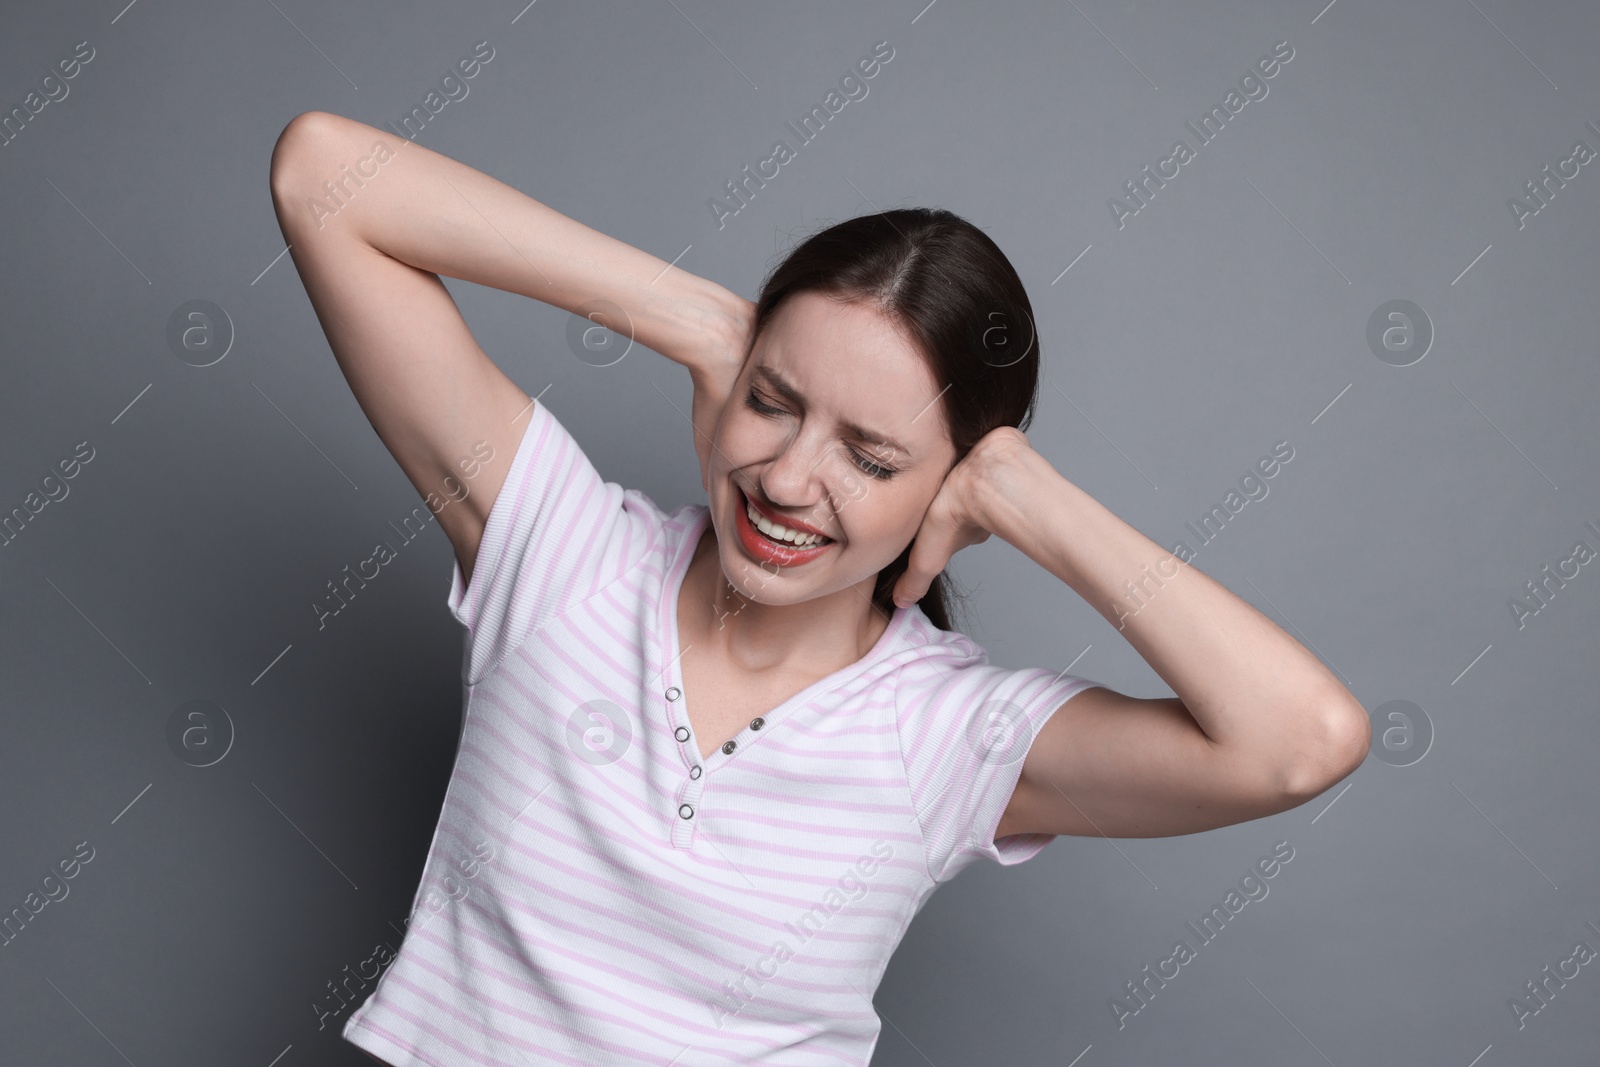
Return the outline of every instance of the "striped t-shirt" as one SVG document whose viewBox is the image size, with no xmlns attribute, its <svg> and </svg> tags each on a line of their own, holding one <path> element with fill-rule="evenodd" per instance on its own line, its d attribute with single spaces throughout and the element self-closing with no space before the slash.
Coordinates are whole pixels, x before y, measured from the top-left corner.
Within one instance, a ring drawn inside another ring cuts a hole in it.
<svg viewBox="0 0 1600 1067">
<path fill-rule="evenodd" d="M 402 1067 L 552 1065 L 867 1065 L 881 1029 L 871 1001 L 892 953 L 933 890 L 981 857 L 1008 866 L 1033 858 L 1054 838 L 1033 833 L 992 840 L 1036 731 L 1065 700 L 1098 683 L 1044 668 L 1001 669 L 967 636 L 937 629 L 917 606 L 898 610 L 870 654 L 762 713 L 703 761 L 686 711 L 677 630 L 677 593 L 710 513 L 704 504 L 663 511 L 641 492 L 602 480 L 568 430 L 537 403 L 487 521 L 469 586 L 456 564 L 447 604 L 464 627 L 463 722 L 451 777 L 401 947 L 367 1001 L 345 1022 L 345 1039 Z"/>
</svg>

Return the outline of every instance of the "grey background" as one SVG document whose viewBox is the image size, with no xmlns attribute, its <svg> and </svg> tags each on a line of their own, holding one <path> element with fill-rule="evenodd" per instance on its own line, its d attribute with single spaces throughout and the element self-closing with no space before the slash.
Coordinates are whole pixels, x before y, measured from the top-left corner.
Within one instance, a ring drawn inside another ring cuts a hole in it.
<svg viewBox="0 0 1600 1067">
<path fill-rule="evenodd" d="M 776 256 L 821 223 L 900 205 L 944 205 L 986 229 L 1021 272 L 1037 309 L 1046 367 L 1031 442 L 1067 477 L 1168 548 L 1280 439 L 1295 456 L 1194 561 L 1325 658 L 1367 708 L 1406 699 L 1423 709 L 1436 735 L 1421 761 L 1398 767 L 1375 756 L 1325 796 L 1277 816 L 1181 839 L 1060 838 L 1024 867 L 970 869 L 920 914 L 878 990 L 878 1064 L 1593 1064 L 1600 1052 L 1600 962 L 1590 963 L 1520 1029 L 1507 1001 L 1582 940 L 1600 950 L 1595 693 L 1600 564 L 1588 565 L 1519 630 L 1508 602 L 1598 525 L 1594 282 L 1600 164 L 1586 165 L 1520 230 L 1506 202 L 1600 124 L 1595 64 L 1600 15 L 1591 4 L 1466 2 L 934 4 L 535 3 L 113 4 L 6 6 L 0 42 L 0 106 L 9 111 L 82 39 L 97 55 L 0 155 L 3 260 L 0 512 L 10 512 L 82 440 L 96 455 L 0 554 L 0 913 L 10 913 L 84 840 L 95 856 L 0 954 L 0 1058 L 8 1064 L 354 1064 L 368 1062 L 310 1007 L 342 969 L 399 937 L 447 781 L 460 716 L 460 631 L 447 611 L 450 545 L 430 528 L 320 632 L 309 604 L 420 501 L 351 398 L 287 255 L 267 191 L 269 150 L 290 117 L 317 108 L 378 125 L 399 121 L 481 39 L 496 56 L 417 138 L 577 218 L 749 297 Z M 568 351 L 565 311 L 451 279 L 448 283 L 480 343 L 530 395 L 540 391 L 604 474 L 671 506 L 700 498 L 684 372 L 646 349 L 599 370 Z M 974 593 L 972 634 L 1003 666 L 1055 665 L 1142 697 L 1171 691 L 1095 611 L 997 538 L 957 556 L 955 575 Z M 896 51 L 870 86 L 720 231 L 705 202 L 806 112 L 880 39 Z M 1120 1030 L 1109 1003 L 1280 840 L 1296 851 L 1270 887 Z M 1107 204 L 1282 39 L 1295 51 L 1269 86 L 1120 230 Z M 168 316 L 194 298 L 223 306 L 236 333 L 225 359 L 195 368 L 166 345 Z M 224 707 L 234 735 L 225 758 L 204 769 L 180 762 L 166 737 L 175 708 L 194 699 Z M 1392 367 L 1367 346 L 1368 316 L 1394 298 L 1419 304 L 1436 333 L 1421 362 Z"/>
</svg>

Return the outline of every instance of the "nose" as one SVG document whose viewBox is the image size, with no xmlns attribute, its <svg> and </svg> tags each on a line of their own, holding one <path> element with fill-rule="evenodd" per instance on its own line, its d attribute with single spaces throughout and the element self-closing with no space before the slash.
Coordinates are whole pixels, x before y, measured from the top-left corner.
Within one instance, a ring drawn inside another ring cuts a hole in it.
<svg viewBox="0 0 1600 1067">
<path fill-rule="evenodd" d="M 772 505 L 781 508 L 814 525 L 822 526 L 826 520 L 823 506 L 828 497 L 823 479 L 818 473 L 827 454 L 821 443 L 805 444 L 804 435 L 797 435 L 789 440 L 776 458 L 768 464 L 760 479 L 761 490 Z"/>
</svg>

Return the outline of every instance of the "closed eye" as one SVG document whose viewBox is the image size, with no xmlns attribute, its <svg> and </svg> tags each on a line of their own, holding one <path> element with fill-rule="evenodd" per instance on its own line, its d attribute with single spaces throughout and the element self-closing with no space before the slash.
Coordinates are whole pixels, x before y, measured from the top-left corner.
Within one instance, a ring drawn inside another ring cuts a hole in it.
<svg viewBox="0 0 1600 1067">
<path fill-rule="evenodd" d="M 747 405 L 752 409 L 763 415 L 774 415 L 783 413 L 781 409 L 764 404 L 759 398 L 756 392 L 752 389 L 747 395 Z"/>
<path fill-rule="evenodd" d="M 878 480 L 887 480 L 897 473 L 897 469 L 876 463 L 871 460 L 852 447 L 847 447 L 855 464 L 865 473 Z M 752 386 L 746 397 L 747 406 L 752 410 L 764 416 L 770 417 L 785 414 L 784 409 L 764 403 Z"/>
</svg>

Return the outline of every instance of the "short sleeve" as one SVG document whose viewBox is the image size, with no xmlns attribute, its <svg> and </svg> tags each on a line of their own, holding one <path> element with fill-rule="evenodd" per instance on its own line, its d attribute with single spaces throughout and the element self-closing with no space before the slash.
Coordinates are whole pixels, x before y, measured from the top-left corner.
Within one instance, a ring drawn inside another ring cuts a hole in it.
<svg viewBox="0 0 1600 1067">
<path fill-rule="evenodd" d="M 646 495 L 602 479 L 570 433 L 543 403 L 535 402 L 511 465 L 489 513 L 468 585 L 456 560 L 446 605 L 466 630 L 462 678 L 469 686 L 479 683 L 539 627 L 623 575 L 650 549 L 663 524 L 660 511 Z"/>
<path fill-rule="evenodd" d="M 995 843 L 993 836 L 1014 792 L 1026 755 L 1040 728 L 1065 701 L 1100 682 L 1044 668 L 1007 669 L 989 663 L 986 652 L 966 637 L 954 634 L 949 644 L 929 644 L 927 655 L 902 678 L 896 697 L 902 752 L 925 848 L 929 875 L 936 883 L 946 882 L 980 857 L 1008 867 L 1035 857 L 1055 836 L 1046 834 L 1012 834 Z"/>
</svg>

